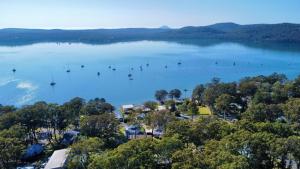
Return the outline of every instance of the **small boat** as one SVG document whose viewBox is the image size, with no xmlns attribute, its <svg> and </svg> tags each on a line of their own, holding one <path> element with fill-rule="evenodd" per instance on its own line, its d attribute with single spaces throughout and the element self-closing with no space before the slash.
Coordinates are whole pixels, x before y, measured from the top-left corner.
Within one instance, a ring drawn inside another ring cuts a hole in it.
<svg viewBox="0 0 300 169">
<path fill-rule="evenodd" d="M 50 84 L 50 86 L 55 86 L 56 84 L 56 83 L 52 81 Z"/>
<path fill-rule="evenodd" d="M 168 67 L 166 64 L 165 66 L 166 70 Z"/>
<path fill-rule="evenodd" d="M 86 66 L 82 65 L 81 64 L 81 68 L 84 68 Z"/>
<path fill-rule="evenodd" d="M 110 69 L 111 69 L 111 66 L 107 67 Z"/>
<path fill-rule="evenodd" d="M 133 79 L 134 78 L 130 78 L 128 79 L 132 81 Z"/>
<path fill-rule="evenodd" d="M 13 70 L 12 68 L 12 72 L 15 73 L 16 71 L 15 67 Z"/>
<path fill-rule="evenodd" d="M 97 76 L 100 76 L 100 72 L 97 72 Z"/>
<path fill-rule="evenodd" d="M 181 65 L 182 63 L 180 61 L 176 64 L 178 65 Z"/>
<path fill-rule="evenodd" d="M 70 73 L 72 71 L 69 69 L 65 72 Z"/>
<path fill-rule="evenodd" d="M 132 77 L 132 74 L 128 74 L 128 77 Z"/>
<path fill-rule="evenodd" d="M 116 68 L 114 68 L 111 70 L 116 71 Z"/>
<path fill-rule="evenodd" d="M 147 63 L 146 66 L 149 67 L 149 63 Z"/>
<path fill-rule="evenodd" d="M 134 68 L 131 68 L 131 70 L 134 70 Z"/>
</svg>

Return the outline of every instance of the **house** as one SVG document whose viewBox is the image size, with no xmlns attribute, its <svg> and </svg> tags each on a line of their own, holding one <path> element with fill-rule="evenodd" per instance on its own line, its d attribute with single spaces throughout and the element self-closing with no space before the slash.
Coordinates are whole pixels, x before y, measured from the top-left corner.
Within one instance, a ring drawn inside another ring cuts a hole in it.
<svg viewBox="0 0 300 169">
<path fill-rule="evenodd" d="M 66 131 L 63 136 L 61 143 L 62 144 L 67 146 L 72 144 L 75 140 L 79 134 L 79 133 L 78 131 L 70 130 L 68 131 Z"/>
<path fill-rule="evenodd" d="M 34 158 L 37 156 L 41 155 L 43 153 L 44 149 L 44 147 L 40 144 L 34 144 L 30 146 L 26 149 L 26 151 L 24 155 L 23 154 L 22 160 L 26 160 Z"/>
<path fill-rule="evenodd" d="M 159 105 L 157 108 L 158 111 L 167 110 L 166 106 L 164 105 Z"/>
<path fill-rule="evenodd" d="M 121 111 L 122 109 L 123 113 L 130 113 L 130 111 L 134 110 L 134 105 L 130 104 L 128 105 L 122 105 L 121 107 Z"/>
<path fill-rule="evenodd" d="M 66 165 L 68 155 L 69 151 L 69 149 L 62 149 L 60 150 L 54 151 L 54 153 L 53 153 L 45 167 L 45 169 L 64 169 Z"/>
</svg>

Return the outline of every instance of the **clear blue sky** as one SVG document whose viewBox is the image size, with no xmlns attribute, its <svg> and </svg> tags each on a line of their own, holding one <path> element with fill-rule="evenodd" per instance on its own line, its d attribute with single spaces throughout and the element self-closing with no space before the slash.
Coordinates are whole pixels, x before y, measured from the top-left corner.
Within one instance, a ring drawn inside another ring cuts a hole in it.
<svg viewBox="0 0 300 169">
<path fill-rule="evenodd" d="M 171 27 L 180 27 L 190 25 L 206 25 L 221 22 L 234 22 L 242 24 L 263 23 L 276 23 L 287 22 L 300 23 L 300 0 L 0 0 L 0 28 L 56 28 L 71 29 L 94 28 L 112 28 L 135 27 L 158 27 L 163 25 L 167 25 Z"/>
</svg>

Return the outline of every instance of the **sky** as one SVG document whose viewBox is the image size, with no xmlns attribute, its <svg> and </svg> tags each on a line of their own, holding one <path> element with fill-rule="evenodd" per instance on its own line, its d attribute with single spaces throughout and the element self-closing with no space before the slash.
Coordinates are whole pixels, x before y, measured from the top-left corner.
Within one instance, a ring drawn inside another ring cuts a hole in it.
<svg viewBox="0 0 300 169">
<path fill-rule="evenodd" d="M 177 28 L 185 26 L 200 26 L 223 22 L 233 22 L 241 24 L 272 23 L 280 23 L 285 22 L 296 23 L 300 23 L 300 0 L 0 0 L 0 28 L 32 28 L 55 29 L 82 29 L 140 27 L 147 27 L 151 28 L 166 25 L 170 27 Z"/>
</svg>

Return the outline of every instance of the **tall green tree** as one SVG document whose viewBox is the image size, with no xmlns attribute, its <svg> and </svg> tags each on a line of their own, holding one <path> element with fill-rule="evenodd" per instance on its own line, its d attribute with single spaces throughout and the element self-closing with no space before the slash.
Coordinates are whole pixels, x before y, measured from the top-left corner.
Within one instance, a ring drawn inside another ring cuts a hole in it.
<svg viewBox="0 0 300 169">
<path fill-rule="evenodd" d="M 223 113 L 223 117 L 225 120 L 226 114 L 227 113 L 231 113 L 235 110 L 232 109 L 234 109 L 231 105 L 234 101 L 234 100 L 233 96 L 231 96 L 227 94 L 223 94 L 219 96 L 216 100 L 215 106 L 217 111 L 221 113 Z"/>
<path fill-rule="evenodd" d="M 102 139 L 105 143 L 105 145 L 109 147 L 113 147 L 116 146 L 116 142 L 118 142 L 119 126 L 119 122 L 112 113 L 104 113 L 104 114 L 88 116 L 82 118 L 80 124 L 80 128 L 81 134 L 82 134 L 89 137 L 98 137 Z"/>
<path fill-rule="evenodd" d="M 298 98 L 293 98 L 289 100 L 282 106 L 283 108 L 284 114 L 286 118 L 287 118 L 289 122 L 295 122 L 300 123 L 300 99 Z"/>
<path fill-rule="evenodd" d="M 199 103 L 203 103 L 203 93 L 205 89 L 204 85 L 198 85 L 193 89 L 192 94 L 192 100 L 197 101 Z"/>
<path fill-rule="evenodd" d="M 165 90 L 159 90 L 155 92 L 155 97 L 157 101 L 161 102 L 165 101 L 168 94 L 169 93 Z"/>
<path fill-rule="evenodd" d="M 90 161 L 91 156 L 95 155 L 100 154 L 104 151 L 104 142 L 99 138 L 95 137 L 92 137 L 88 138 L 84 138 L 81 140 L 72 145 L 68 157 L 68 162 L 67 164 L 68 168 L 75 169 L 86 169 Z"/>
<path fill-rule="evenodd" d="M 174 99 L 179 99 L 180 98 L 182 94 L 180 90 L 178 89 L 171 89 L 173 90 L 169 91 L 168 96 L 169 94 L 169 98 L 173 99 L 176 98 Z"/>
<path fill-rule="evenodd" d="M 21 124 L 23 126 L 27 129 L 27 133 L 29 134 L 29 137 L 32 142 L 37 141 L 36 130 L 40 127 L 44 127 L 42 126 L 46 124 L 47 110 L 47 103 L 43 102 L 38 102 L 33 105 L 29 106 L 26 106 L 19 110 L 18 113 Z"/>
</svg>

